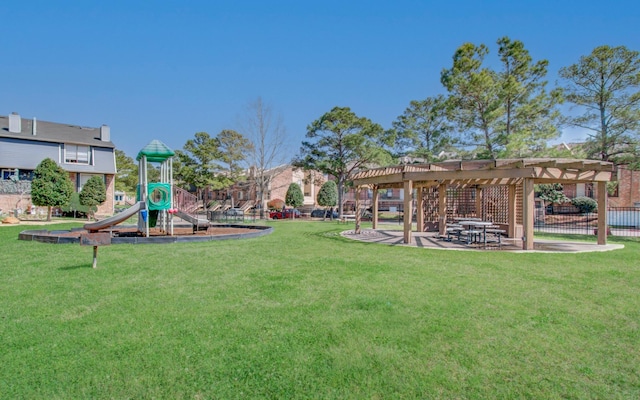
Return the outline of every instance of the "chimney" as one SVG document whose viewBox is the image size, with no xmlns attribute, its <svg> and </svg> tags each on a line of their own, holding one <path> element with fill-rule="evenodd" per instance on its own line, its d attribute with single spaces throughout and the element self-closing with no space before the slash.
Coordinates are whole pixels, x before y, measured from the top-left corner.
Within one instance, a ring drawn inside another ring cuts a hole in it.
<svg viewBox="0 0 640 400">
<path fill-rule="evenodd" d="M 37 122 L 35 117 L 33 118 L 32 127 L 32 135 L 35 136 L 36 136 L 37 132 Z"/>
<path fill-rule="evenodd" d="M 20 115 L 14 112 L 12 112 L 9 116 L 9 132 L 14 133 L 21 133 L 21 119 Z"/>
<path fill-rule="evenodd" d="M 101 141 L 108 142 L 110 141 L 110 128 L 108 125 L 104 125 L 104 123 L 100 128 L 100 137 Z"/>
</svg>

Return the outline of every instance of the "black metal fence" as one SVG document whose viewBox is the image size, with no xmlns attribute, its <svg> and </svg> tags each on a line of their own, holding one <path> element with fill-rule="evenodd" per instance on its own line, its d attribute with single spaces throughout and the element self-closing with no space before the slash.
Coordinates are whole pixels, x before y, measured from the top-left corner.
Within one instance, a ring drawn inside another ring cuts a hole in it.
<svg viewBox="0 0 640 400">
<path fill-rule="evenodd" d="M 251 222 L 255 222 L 259 215 L 255 210 L 250 210 L 246 212 L 237 212 L 215 211 L 207 211 L 207 219 L 212 222 L 235 223 Z"/>
<path fill-rule="evenodd" d="M 562 207 L 555 206 L 552 208 L 547 208 L 543 210 L 537 209 L 534 221 L 534 230 L 538 232 L 544 232 L 570 234 L 584 234 L 593 235 L 597 234 L 597 213 L 580 213 L 574 206 Z M 609 207 L 607 211 L 608 233 L 615 236 L 633 236 L 640 237 L 640 208 L 632 207 Z"/>
</svg>

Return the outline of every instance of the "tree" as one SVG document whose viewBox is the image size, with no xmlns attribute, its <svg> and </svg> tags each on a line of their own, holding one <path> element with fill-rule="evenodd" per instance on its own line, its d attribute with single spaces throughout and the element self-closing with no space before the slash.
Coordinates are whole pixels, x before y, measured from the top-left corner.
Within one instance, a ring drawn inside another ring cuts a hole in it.
<svg viewBox="0 0 640 400">
<path fill-rule="evenodd" d="M 323 207 L 336 207 L 338 200 L 338 192 L 336 183 L 332 180 L 327 180 L 321 187 L 316 199 L 319 205 Z M 324 213 L 323 218 L 324 220 L 326 217 L 326 213 Z M 331 213 L 331 219 L 333 219 L 333 213 Z"/>
<path fill-rule="evenodd" d="M 387 133 L 392 135 L 389 141 L 395 144 L 395 150 L 400 154 L 423 158 L 428 161 L 434 161 L 440 152 L 446 149 L 451 143 L 455 142 L 451 135 L 452 127 L 447 118 L 446 98 L 440 95 L 419 101 L 411 101 L 409 107 L 392 123 L 393 129 Z"/>
<path fill-rule="evenodd" d="M 570 119 L 570 123 L 575 126 L 586 129 L 591 132 L 586 144 L 587 156 L 591 158 L 621 163 L 637 162 L 639 154 L 638 147 L 640 128 L 640 52 L 628 50 L 625 46 L 614 47 L 601 46 L 595 48 L 590 55 L 581 57 L 578 63 L 561 69 L 559 75 L 568 82 L 564 88 L 566 98 L 584 113 Z"/>
<path fill-rule="evenodd" d="M 97 206 L 103 203 L 106 199 L 106 189 L 104 179 L 99 176 L 92 176 L 83 186 L 79 195 L 80 204 L 84 206 L 88 207 L 89 212 L 87 215 L 88 220 L 93 215 L 95 219 L 95 213 Z"/>
<path fill-rule="evenodd" d="M 121 191 L 131 193 L 135 193 L 138 182 L 138 167 L 134 159 L 128 156 L 121 150 L 115 150 L 115 154 L 117 171 L 115 183 L 115 189 Z"/>
<path fill-rule="evenodd" d="M 211 186 L 215 189 L 220 189 L 224 187 L 216 178 L 216 172 L 220 170 L 220 166 L 215 161 L 222 159 L 219 149 L 219 139 L 213 138 L 206 132 L 197 132 L 193 139 L 188 139 L 182 149 L 175 152 L 178 159 L 178 167 L 176 174 L 178 179 L 188 185 L 190 185 L 196 189 L 198 198 L 203 200 L 202 192 L 207 186 Z"/>
<path fill-rule="evenodd" d="M 256 185 L 257 199 L 260 210 L 260 217 L 264 218 L 264 214 L 270 183 L 272 176 L 268 173 L 269 169 L 285 162 L 283 149 L 286 139 L 286 132 L 281 116 L 274 116 L 271 107 L 264 103 L 259 96 L 255 102 L 250 103 L 247 107 L 246 115 L 241 122 L 241 131 L 251 141 L 252 146 L 248 153 L 247 161 L 252 172 L 252 176 Z"/>
<path fill-rule="evenodd" d="M 497 41 L 502 68 L 499 72 L 482 66 L 489 51 L 485 45 L 476 46 L 467 42 L 457 49 L 453 57 L 453 66 L 441 72 L 441 82 L 449 92 L 448 103 L 449 116 L 464 133 L 466 141 L 462 144 L 476 146 L 478 158 L 520 157 L 537 155 L 543 151 L 547 141 L 559 136 L 559 113 L 556 107 L 562 100 L 559 90 L 548 93 L 545 89 L 547 82 L 543 80 L 546 75 L 548 62 L 544 60 L 533 63 L 531 57 L 522 42 L 503 37 Z"/>
<path fill-rule="evenodd" d="M 90 213 L 89 207 L 82 205 L 80 201 L 79 193 L 74 192 L 71 197 L 67 205 L 60 206 L 60 209 L 63 213 L 63 215 L 68 214 L 72 214 L 74 219 L 83 214 L 88 217 Z"/>
<path fill-rule="evenodd" d="M 252 148 L 252 143 L 246 138 L 238 132 L 231 130 L 223 130 L 216 137 L 218 141 L 219 145 L 220 160 L 227 166 L 223 169 L 224 173 L 218 175 L 217 180 L 222 187 L 228 187 L 242 180 L 244 170 L 242 167 L 241 162 L 245 160 L 249 152 Z M 233 206 L 233 195 L 232 198 L 232 208 Z"/>
<path fill-rule="evenodd" d="M 334 107 L 331 111 L 327 112 L 307 127 L 306 141 L 303 141 L 299 156 L 293 162 L 294 166 L 310 170 L 317 170 L 333 176 L 337 179 L 339 215 L 343 214 L 343 196 L 345 186 L 355 172 L 372 164 L 385 164 L 390 162 L 390 155 L 382 148 L 383 130 L 381 126 L 364 117 L 359 117 L 347 107 Z"/>
<path fill-rule="evenodd" d="M 49 158 L 45 158 L 34 170 L 34 176 L 31 185 L 31 198 L 34 205 L 47 207 L 47 221 L 51 221 L 51 208 L 65 205 L 69 202 L 72 194 L 75 190 L 67 172 L 53 160 Z"/>
<path fill-rule="evenodd" d="M 551 184 L 539 184 L 535 186 L 535 190 L 537 194 L 537 196 L 547 204 L 549 203 L 554 204 L 562 204 L 571 200 L 564 194 L 563 189 L 563 185 L 559 183 L 553 183 Z"/>
<path fill-rule="evenodd" d="M 285 203 L 293 208 L 298 208 L 304 204 L 304 197 L 300 186 L 296 183 L 291 183 L 288 188 L 286 194 L 285 199 Z M 294 212 L 290 214 L 294 217 Z"/>
</svg>

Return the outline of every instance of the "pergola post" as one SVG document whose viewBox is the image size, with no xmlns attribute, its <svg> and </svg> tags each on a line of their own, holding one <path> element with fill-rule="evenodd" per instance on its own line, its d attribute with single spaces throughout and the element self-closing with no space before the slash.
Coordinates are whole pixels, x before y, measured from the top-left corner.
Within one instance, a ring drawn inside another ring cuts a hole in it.
<svg viewBox="0 0 640 400">
<path fill-rule="evenodd" d="M 360 235 L 361 231 L 361 221 L 360 202 L 361 186 L 356 186 L 355 191 L 355 233 Z"/>
<path fill-rule="evenodd" d="M 510 184 L 508 187 L 508 231 L 507 233 L 509 238 L 516 238 L 517 210 L 516 189 L 516 185 Z"/>
<path fill-rule="evenodd" d="M 447 211 L 447 192 L 446 194 L 447 184 L 440 184 L 438 187 L 438 221 L 439 225 L 438 228 L 439 232 L 439 236 L 442 237 L 446 235 Z"/>
<path fill-rule="evenodd" d="M 378 194 L 379 190 L 377 185 L 375 185 L 372 190 L 373 199 L 372 212 L 372 229 L 377 229 L 378 225 L 378 214 L 379 198 Z"/>
<path fill-rule="evenodd" d="M 523 229 L 524 233 L 523 242 L 523 250 L 533 250 L 534 246 L 534 234 L 533 230 L 534 220 L 534 183 L 532 179 L 524 179 L 523 186 Z"/>
<path fill-rule="evenodd" d="M 411 243 L 412 216 L 412 196 L 413 182 L 410 180 L 405 180 L 404 183 L 404 243 Z"/>
<path fill-rule="evenodd" d="M 424 206 L 423 187 L 417 187 L 416 190 L 417 201 L 416 202 L 416 208 L 417 232 L 424 232 Z"/>
<path fill-rule="evenodd" d="M 599 181 L 597 185 L 597 208 L 598 206 L 597 221 L 598 230 L 597 239 L 597 245 L 607 245 L 607 230 L 608 226 L 607 219 L 607 195 L 606 182 Z"/>
</svg>

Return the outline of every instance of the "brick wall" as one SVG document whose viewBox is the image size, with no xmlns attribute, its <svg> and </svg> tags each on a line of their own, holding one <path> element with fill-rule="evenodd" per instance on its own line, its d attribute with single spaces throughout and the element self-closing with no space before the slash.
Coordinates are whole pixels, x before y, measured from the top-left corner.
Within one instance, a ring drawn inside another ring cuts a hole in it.
<svg viewBox="0 0 640 400">
<path fill-rule="evenodd" d="M 277 199 L 285 200 L 287 190 L 289 186 L 293 181 L 293 168 L 287 168 L 280 173 L 274 176 L 271 180 L 269 187 L 269 191 L 266 196 L 267 200 Z"/>
<path fill-rule="evenodd" d="M 637 204 L 640 204 L 640 171 L 630 170 L 625 166 L 617 166 L 617 172 L 618 186 L 617 195 L 611 196 L 609 198 L 609 206 L 616 207 L 633 207 Z"/>
</svg>

